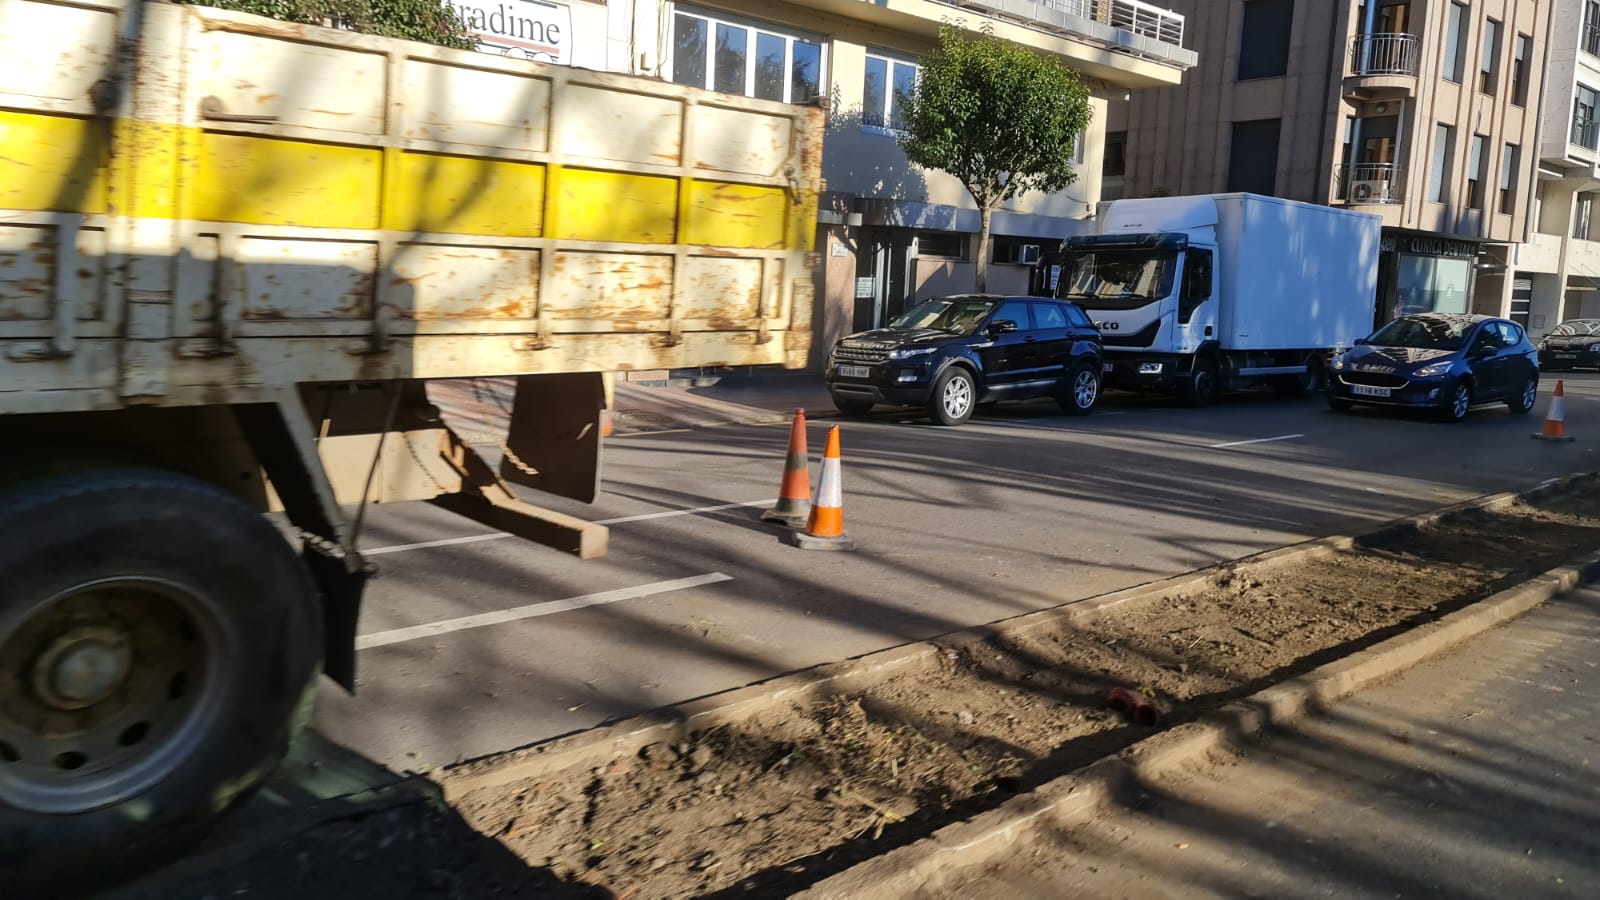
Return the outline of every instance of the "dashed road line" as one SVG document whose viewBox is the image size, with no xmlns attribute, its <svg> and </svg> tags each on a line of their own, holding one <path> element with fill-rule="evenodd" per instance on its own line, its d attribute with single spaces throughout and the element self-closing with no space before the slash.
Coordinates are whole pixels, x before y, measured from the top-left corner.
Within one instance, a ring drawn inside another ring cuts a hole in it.
<svg viewBox="0 0 1600 900">
<path fill-rule="evenodd" d="M 776 499 L 762 500 L 723 504 L 634 515 L 596 521 L 592 524 L 607 526 L 634 522 L 750 507 L 769 506 L 776 503 Z M 424 549 L 461 545 L 501 539 L 513 536 L 505 532 L 490 533 L 373 548 L 360 551 L 365 556 L 382 555 Z"/>
<path fill-rule="evenodd" d="M 1220 449 L 1280 441 L 1303 438 L 1305 434 L 1293 434 L 1247 440 L 1228 442 L 1209 445 L 1209 449 Z"/>
</svg>

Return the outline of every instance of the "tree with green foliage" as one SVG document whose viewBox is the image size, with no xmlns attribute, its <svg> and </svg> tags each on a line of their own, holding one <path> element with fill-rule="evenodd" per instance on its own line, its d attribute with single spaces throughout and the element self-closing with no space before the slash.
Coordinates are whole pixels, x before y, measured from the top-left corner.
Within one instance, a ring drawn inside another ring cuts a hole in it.
<svg viewBox="0 0 1600 900">
<path fill-rule="evenodd" d="M 1077 75 L 1053 58 L 985 33 L 976 34 L 947 25 L 941 29 L 937 47 L 921 61 L 921 70 L 913 94 L 898 97 L 904 108 L 902 145 L 911 161 L 923 167 L 945 171 L 959 179 L 979 206 L 980 222 L 976 290 L 986 291 L 992 213 L 1009 200 L 1030 191 L 1057 192 L 1077 180 L 1072 163 L 1075 144 L 1090 123 L 1089 91 Z"/>
<path fill-rule="evenodd" d="M 259 15 L 290 22 L 338 27 L 361 33 L 413 40 L 456 49 L 474 49 L 477 45 L 459 14 L 443 0 L 176 0 L 179 2 Z"/>
</svg>

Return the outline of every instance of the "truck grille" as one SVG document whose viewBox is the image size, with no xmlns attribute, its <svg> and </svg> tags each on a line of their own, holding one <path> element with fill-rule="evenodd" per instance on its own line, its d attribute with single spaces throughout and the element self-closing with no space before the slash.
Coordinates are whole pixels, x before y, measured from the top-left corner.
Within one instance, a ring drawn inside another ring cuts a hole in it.
<svg viewBox="0 0 1600 900">
<path fill-rule="evenodd" d="M 1396 375 L 1376 372 L 1351 371 L 1342 374 L 1342 379 L 1348 384 L 1352 384 L 1376 387 L 1399 388 L 1408 384 L 1407 380 Z"/>
<path fill-rule="evenodd" d="M 847 343 L 837 346 L 834 354 L 836 359 L 842 361 L 866 363 L 871 364 L 884 362 L 888 357 L 890 347 L 886 345 L 876 344 L 851 344 Z"/>
</svg>

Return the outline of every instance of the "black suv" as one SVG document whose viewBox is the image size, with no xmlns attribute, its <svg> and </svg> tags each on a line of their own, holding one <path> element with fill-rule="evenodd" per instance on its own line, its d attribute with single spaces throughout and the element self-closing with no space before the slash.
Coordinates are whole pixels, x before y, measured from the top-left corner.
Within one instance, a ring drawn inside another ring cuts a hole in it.
<svg viewBox="0 0 1600 900">
<path fill-rule="evenodd" d="M 1068 414 L 1087 415 L 1099 400 L 1102 372 L 1101 336 L 1085 313 L 1072 302 L 1031 297 L 960 295 L 927 300 L 892 321 L 889 327 L 848 336 L 837 343 L 829 355 L 826 378 L 835 405 L 846 415 L 864 414 L 876 404 L 926 407 L 931 418 L 942 426 L 965 423 L 980 402 L 1054 397 Z"/>
</svg>

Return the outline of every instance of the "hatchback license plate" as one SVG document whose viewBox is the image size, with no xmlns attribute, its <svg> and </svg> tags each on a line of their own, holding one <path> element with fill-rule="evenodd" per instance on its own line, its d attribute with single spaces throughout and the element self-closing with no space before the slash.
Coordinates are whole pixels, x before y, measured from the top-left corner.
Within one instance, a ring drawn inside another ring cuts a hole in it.
<svg viewBox="0 0 1600 900">
<path fill-rule="evenodd" d="M 846 366 L 840 365 L 837 370 L 839 377 L 848 378 L 870 378 L 870 367 L 862 366 Z"/>
<path fill-rule="evenodd" d="M 1350 385 L 1351 393 L 1358 396 L 1381 397 L 1390 397 L 1392 393 L 1392 389 L 1383 387 L 1377 387 L 1358 385 Z"/>
<path fill-rule="evenodd" d="M 1574 353 L 1557 353 L 1554 358 L 1568 360 L 1577 358 L 1578 354 Z"/>
</svg>

